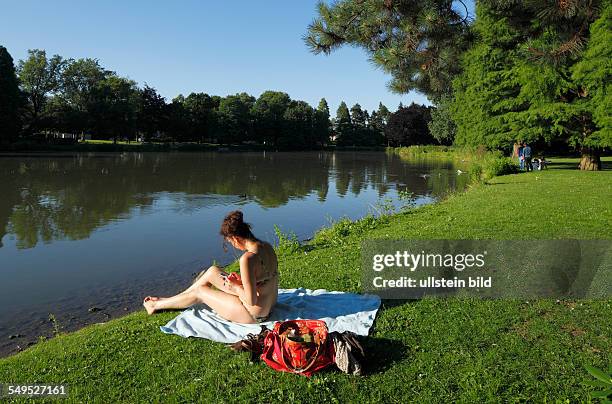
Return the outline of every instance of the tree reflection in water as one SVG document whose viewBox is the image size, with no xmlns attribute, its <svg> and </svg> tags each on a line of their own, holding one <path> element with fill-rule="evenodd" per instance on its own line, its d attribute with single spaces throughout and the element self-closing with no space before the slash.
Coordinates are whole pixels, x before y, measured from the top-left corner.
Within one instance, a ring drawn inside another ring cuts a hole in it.
<svg viewBox="0 0 612 404">
<path fill-rule="evenodd" d="M 357 197 L 365 189 L 375 189 L 381 198 L 392 189 L 409 191 L 416 195 L 441 196 L 450 189 L 464 186 L 467 178 L 456 175 L 449 162 L 410 163 L 380 152 L 216 153 L 135 153 L 42 155 L 38 156 L 0 156 L 0 248 L 2 237 L 7 233 L 15 236 L 17 248 L 33 248 L 40 242 L 47 243 L 61 239 L 76 240 L 88 238 L 93 231 L 114 221 L 127 218 L 139 211 L 148 210 L 162 194 L 174 201 L 174 209 L 187 212 L 220 204 L 232 206 L 252 201 L 265 208 L 275 208 L 287 204 L 289 200 L 302 199 L 314 193 L 319 201 L 324 203 L 332 186 L 340 198 L 350 193 Z M 425 171 L 431 174 L 425 178 L 421 177 Z"/>
</svg>

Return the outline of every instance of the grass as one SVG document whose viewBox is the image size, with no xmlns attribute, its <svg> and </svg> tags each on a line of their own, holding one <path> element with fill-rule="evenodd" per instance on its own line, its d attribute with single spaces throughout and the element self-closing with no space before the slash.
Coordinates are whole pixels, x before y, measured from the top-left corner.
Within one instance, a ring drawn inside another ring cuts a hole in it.
<svg viewBox="0 0 612 404">
<path fill-rule="evenodd" d="M 612 300 L 560 301 L 545 299 L 529 301 L 428 298 L 416 301 L 384 301 L 370 336 L 364 342 L 370 358 L 367 376 L 355 377 L 328 370 L 309 378 L 275 372 L 261 363 L 249 364 L 248 355 L 234 353 L 223 345 L 200 339 L 186 339 L 161 333 L 158 329 L 177 313 L 163 313 L 150 317 L 140 312 L 42 342 L 21 353 L 0 360 L 0 383 L 68 383 L 73 402 L 229 402 L 238 401 L 261 402 L 279 401 L 302 402 L 581 402 L 589 400 L 588 393 L 597 389 L 583 383 L 592 379 L 583 367 L 588 364 L 605 370 L 612 361 Z M 282 287 L 321 288 L 360 292 L 360 242 L 365 238 L 447 238 L 504 239 L 611 238 L 612 171 L 584 172 L 567 169 L 578 164 L 576 159 L 552 159 L 555 164 L 547 171 L 502 176 L 474 184 L 467 192 L 453 195 L 441 202 L 378 219 L 368 218 L 356 223 L 344 221 L 316 235 L 309 244 L 297 248 L 290 237 L 279 255 Z"/>
</svg>

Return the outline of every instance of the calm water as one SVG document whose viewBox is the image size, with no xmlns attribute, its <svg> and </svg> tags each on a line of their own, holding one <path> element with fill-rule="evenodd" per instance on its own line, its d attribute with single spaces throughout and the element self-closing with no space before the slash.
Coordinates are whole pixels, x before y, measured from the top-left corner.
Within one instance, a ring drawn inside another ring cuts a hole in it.
<svg viewBox="0 0 612 404">
<path fill-rule="evenodd" d="M 431 203 L 449 190 L 464 186 L 467 178 L 458 174 L 450 164 L 429 162 L 409 163 L 381 152 L 337 152 L 259 153 L 167 153 L 51 154 L 31 156 L 0 156 L 0 355 L 13 352 L 30 344 L 39 336 L 51 334 L 50 312 L 56 317 L 62 330 L 71 330 L 88 323 L 99 322 L 139 308 L 144 295 L 176 293 L 186 287 L 196 272 L 215 261 L 224 264 L 234 260 L 237 252 L 224 253 L 218 231 L 223 215 L 234 209 L 241 209 L 258 237 L 274 242 L 274 224 L 286 232 L 293 232 L 301 239 L 307 239 L 319 228 L 340 217 L 360 218 L 369 212 L 376 212 L 381 201 L 390 200 L 397 208 L 406 202 L 398 197 L 401 191 L 412 191 L 415 204 Z"/>
</svg>

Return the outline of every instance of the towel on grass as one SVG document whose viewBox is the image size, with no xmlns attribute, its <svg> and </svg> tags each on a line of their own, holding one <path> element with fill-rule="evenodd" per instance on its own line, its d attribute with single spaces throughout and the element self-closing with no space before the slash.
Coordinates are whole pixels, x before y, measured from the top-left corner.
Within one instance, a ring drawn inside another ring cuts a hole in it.
<svg viewBox="0 0 612 404">
<path fill-rule="evenodd" d="M 279 289 L 278 301 L 271 314 L 269 321 L 259 324 L 246 324 L 231 322 L 222 318 L 205 305 L 195 305 L 187 309 L 165 325 L 160 327 L 161 331 L 168 334 L 174 334 L 186 337 L 198 337 L 224 343 L 233 343 L 243 339 L 250 333 L 257 334 L 261 331 L 260 325 L 265 325 L 271 329 L 274 322 L 295 319 L 320 319 L 325 321 L 330 332 L 336 331 L 340 332 L 349 331 L 365 336 L 368 334 L 380 305 L 380 297 L 373 295 L 363 295 L 318 289 L 314 290 L 301 288 L 297 289 Z"/>
</svg>

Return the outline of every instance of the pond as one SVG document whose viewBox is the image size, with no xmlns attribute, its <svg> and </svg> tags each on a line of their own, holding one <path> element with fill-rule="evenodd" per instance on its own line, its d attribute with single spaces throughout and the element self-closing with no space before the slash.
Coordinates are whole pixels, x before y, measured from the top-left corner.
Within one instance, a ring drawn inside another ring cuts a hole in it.
<svg viewBox="0 0 612 404">
<path fill-rule="evenodd" d="M 227 264 L 238 256 L 237 251 L 224 252 L 219 229 L 223 216 L 232 210 L 240 209 L 258 237 L 275 243 L 274 226 L 305 241 L 319 229 L 342 217 L 357 219 L 369 213 L 378 214 L 392 207 L 398 209 L 409 202 L 417 205 L 432 203 L 449 191 L 465 187 L 468 177 L 458 174 L 452 163 L 427 161 L 410 162 L 383 152 L 280 152 L 206 153 L 170 152 L 165 153 L 72 153 L 0 155 L 0 344 L 0 355 L 7 355 L 35 342 L 39 336 L 50 336 L 53 329 L 52 314 L 62 331 L 69 331 L 90 323 L 101 322 L 137 309 L 146 294 L 169 295 L 184 289 L 196 273 L 214 263 Z"/>
</svg>

